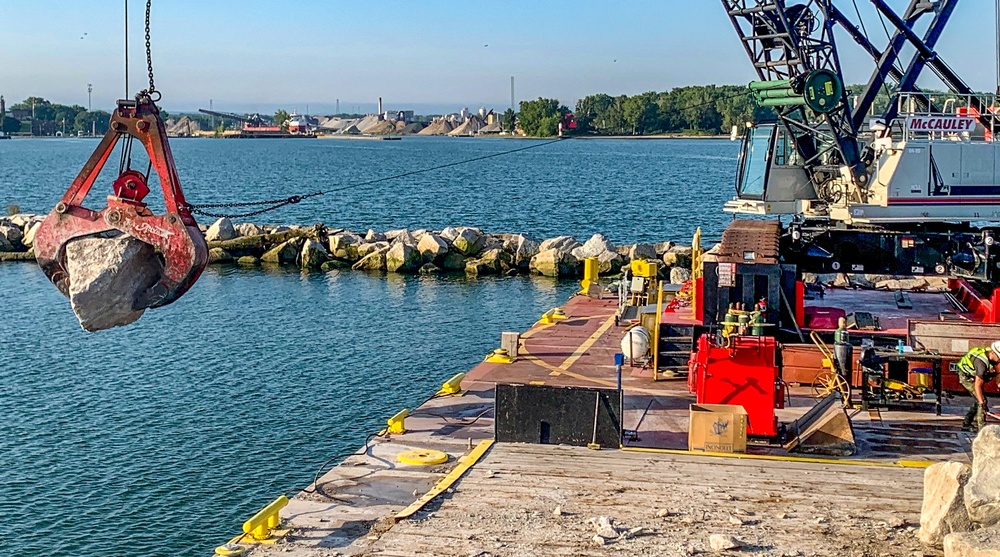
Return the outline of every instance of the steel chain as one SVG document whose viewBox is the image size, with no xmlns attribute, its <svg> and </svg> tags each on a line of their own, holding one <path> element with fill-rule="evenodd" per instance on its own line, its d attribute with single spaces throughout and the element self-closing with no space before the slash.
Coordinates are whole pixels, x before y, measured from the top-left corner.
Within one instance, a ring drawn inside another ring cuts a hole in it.
<svg viewBox="0 0 1000 557">
<path fill-rule="evenodd" d="M 189 205 L 188 209 L 193 213 L 216 218 L 240 218 L 258 215 L 292 204 L 296 204 L 305 199 L 321 195 L 326 192 L 318 191 L 309 194 L 299 195 L 294 195 L 287 198 L 271 200 L 248 202 L 238 202 L 211 204 L 195 205 Z M 242 213 L 215 213 L 203 210 L 205 209 L 220 208 L 220 209 L 229 208 L 263 206 L 268 204 L 268 207 L 253 211 Z"/>
<path fill-rule="evenodd" d="M 155 89 L 153 68 L 152 64 L 151 53 L 150 19 L 151 5 L 152 0 L 147 0 L 146 4 L 145 21 L 145 43 L 146 53 L 149 84 L 148 94 L 152 97 L 155 93 L 159 93 Z M 158 96 L 155 100 L 159 100 L 162 96 Z"/>
</svg>

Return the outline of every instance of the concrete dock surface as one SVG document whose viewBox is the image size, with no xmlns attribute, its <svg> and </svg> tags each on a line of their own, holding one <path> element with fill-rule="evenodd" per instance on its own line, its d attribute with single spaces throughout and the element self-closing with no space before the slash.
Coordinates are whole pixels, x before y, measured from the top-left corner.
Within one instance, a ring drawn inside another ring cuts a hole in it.
<svg viewBox="0 0 1000 557">
<path fill-rule="evenodd" d="M 350 457 L 321 477 L 317 484 L 295 496 L 281 514 L 289 535 L 273 545 L 252 545 L 251 556 L 418 555 L 509 556 L 532 555 L 693 555 L 712 552 L 711 535 L 732 536 L 746 555 L 912 556 L 941 554 L 917 542 L 924 465 L 939 460 L 971 461 L 971 437 L 959 428 L 964 406 L 945 404 L 942 417 L 928 411 L 851 412 L 859 453 L 844 459 L 792 456 L 776 445 L 750 443 L 748 454 L 719 457 L 687 452 L 688 405 L 695 401 L 683 380 L 653 381 L 649 370 L 627 369 L 623 376 L 625 430 L 635 429 L 637 438 L 626 447 L 595 450 L 579 447 L 501 443 L 489 445 L 494 433 L 493 394 L 496 383 L 615 387 L 613 359 L 624 331 L 613 323 L 617 300 L 575 296 L 563 306 L 569 318 L 550 325 L 537 324 L 522 335 L 522 354 L 513 364 L 481 363 L 466 375 L 460 395 L 431 397 L 405 420 L 406 433 L 375 437 L 363 454 Z M 815 402 L 805 388 L 792 389 L 786 408 L 777 412 L 783 423 L 802 416 Z M 401 464 L 397 455 L 413 449 L 444 451 L 449 462 L 430 466 Z M 607 516 L 627 535 L 597 544 L 591 518 Z M 456 469 L 437 497 L 425 495 Z M 482 453 L 474 463 L 467 454 Z"/>
</svg>

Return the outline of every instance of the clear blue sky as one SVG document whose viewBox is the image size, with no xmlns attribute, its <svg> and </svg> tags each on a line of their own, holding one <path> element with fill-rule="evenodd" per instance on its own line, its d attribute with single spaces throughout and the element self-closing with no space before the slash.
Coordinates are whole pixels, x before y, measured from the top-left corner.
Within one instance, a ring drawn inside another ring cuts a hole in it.
<svg viewBox="0 0 1000 557">
<path fill-rule="evenodd" d="M 691 84 L 744 83 L 755 77 L 719 0 L 641 0 L 371 1 L 153 0 L 152 41 L 157 85 L 164 93 L 164 108 L 176 111 L 207 107 L 211 98 L 218 110 L 271 112 L 278 107 L 329 114 L 339 97 L 341 109 L 371 111 L 380 95 L 387 109 L 418 108 L 418 113 L 481 106 L 502 108 L 509 104 L 509 79 L 515 75 L 516 98 L 555 97 L 571 107 L 579 97 L 592 93 L 629 94 Z M 57 102 L 87 104 L 86 84 L 94 83 L 93 107 L 109 108 L 123 93 L 123 0 L 0 0 L 0 91 L 11 103 L 35 94 Z M 943 56 L 974 87 L 988 91 L 995 88 L 994 2 L 967 0 L 959 6 L 938 47 Z M 130 79 L 133 92 L 144 86 L 145 62 L 141 38 L 145 1 L 130 0 Z M 845 70 L 849 82 L 865 81 L 872 65 L 846 36 L 841 37 Z M 873 40 L 885 42 L 885 35 L 867 0 L 857 0 Z M 900 11 L 906 0 L 889 0 Z M 843 10 L 853 11 L 851 3 L 844 1 Z"/>
</svg>

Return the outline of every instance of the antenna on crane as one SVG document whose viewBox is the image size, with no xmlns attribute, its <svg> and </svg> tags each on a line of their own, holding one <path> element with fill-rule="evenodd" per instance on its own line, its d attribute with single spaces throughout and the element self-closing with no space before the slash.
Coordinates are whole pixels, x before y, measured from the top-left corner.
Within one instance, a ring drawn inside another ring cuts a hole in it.
<svg viewBox="0 0 1000 557">
<path fill-rule="evenodd" d="M 996 0 L 995 5 L 995 31 L 996 49 L 995 53 L 996 63 L 996 95 L 1000 96 L 1000 0 Z"/>
</svg>

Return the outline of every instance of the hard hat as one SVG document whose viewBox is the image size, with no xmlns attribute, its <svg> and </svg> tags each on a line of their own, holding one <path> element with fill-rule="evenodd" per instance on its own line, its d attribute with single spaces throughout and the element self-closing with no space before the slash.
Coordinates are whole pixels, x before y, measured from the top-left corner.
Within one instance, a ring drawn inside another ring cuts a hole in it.
<svg viewBox="0 0 1000 557">
<path fill-rule="evenodd" d="M 996 341 L 992 343 L 990 347 L 994 355 L 999 359 L 1000 359 L 1000 341 Z"/>
</svg>

